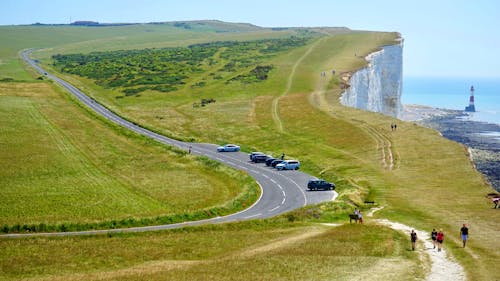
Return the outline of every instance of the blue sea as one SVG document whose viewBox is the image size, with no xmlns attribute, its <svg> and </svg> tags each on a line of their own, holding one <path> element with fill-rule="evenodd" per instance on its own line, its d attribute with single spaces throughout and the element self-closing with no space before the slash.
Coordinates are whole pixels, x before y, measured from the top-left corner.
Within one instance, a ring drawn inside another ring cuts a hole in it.
<svg viewBox="0 0 500 281">
<path fill-rule="evenodd" d="M 417 77 L 404 77 L 403 84 L 402 100 L 403 104 L 412 104 L 425 105 L 437 108 L 441 108 L 463 110 L 469 105 L 470 87 L 474 85 L 475 106 L 476 112 L 470 114 L 469 120 L 500 124 L 500 78 L 439 78 Z"/>
</svg>

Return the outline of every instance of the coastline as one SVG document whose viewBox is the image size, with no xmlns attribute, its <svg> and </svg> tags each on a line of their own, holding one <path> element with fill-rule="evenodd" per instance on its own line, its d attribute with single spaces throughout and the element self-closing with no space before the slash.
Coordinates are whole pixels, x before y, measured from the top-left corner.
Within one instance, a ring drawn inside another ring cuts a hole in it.
<svg viewBox="0 0 500 281">
<path fill-rule="evenodd" d="M 500 193 L 500 125 L 491 123 L 467 120 L 467 114 L 459 110 L 454 110 L 434 108 L 426 106 L 414 105 L 404 105 L 404 109 L 399 119 L 405 121 L 413 121 L 423 126 L 437 130 L 445 137 L 449 139 L 460 143 L 466 146 L 470 152 L 471 159 L 476 169 L 484 175 L 496 191 Z"/>
</svg>

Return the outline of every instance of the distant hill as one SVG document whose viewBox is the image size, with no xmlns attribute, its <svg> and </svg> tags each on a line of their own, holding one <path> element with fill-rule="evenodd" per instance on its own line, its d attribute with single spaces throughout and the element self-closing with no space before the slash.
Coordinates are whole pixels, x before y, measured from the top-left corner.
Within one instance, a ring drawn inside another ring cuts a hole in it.
<svg viewBox="0 0 500 281">
<path fill-rule="evenodd" d="M 265 30 L 266 28 L 261 27 L 247 23 L 232 23 L 215 20 L 205 20 L 183 21 L 158 22 L 142 23 L 100 23 L 95 21 L 85 20 L 78 20 L 80 21 L 75 21 L 69 24 L 47 24 L 38 22 L 30 25 L 35 26 L 77 26 L 100 27 L 118 26 L 151 24 L 156 25 L 166 25 L 193 31 L 201 31 L 224 32 L 244 32 Z M 276 28 L 280 30 L 289 28 Z"/>
<path fill-rule="evenodd" d="M 198 20 L 194 21 L 180 21 L 157 23 L 151 23 L 154 24 L 167 24 L 172 26 L 186 29 L 190 30 L 203 31 L 228 32 L 238 32 L 259 31 L 264 29 L 264 28 L 254 25 L 247 23 L 233 23 L 225 22 L 217 20 Z"/>
</svg>

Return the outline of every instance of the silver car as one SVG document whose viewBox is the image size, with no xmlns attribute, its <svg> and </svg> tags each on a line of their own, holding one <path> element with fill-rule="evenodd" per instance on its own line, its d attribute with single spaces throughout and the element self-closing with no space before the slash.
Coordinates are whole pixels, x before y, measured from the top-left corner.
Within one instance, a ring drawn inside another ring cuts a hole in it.
<svg viewBox="0 0 500 281">
<path fill-rule="evenodd" d="M 276 169 L 281 170 L 298 170 L 300 167 L 300 162 L 297 160 L 285 160 L 281 163 L 276 165 Z"/>
<path fill-rule="evenodd" d="M 235 152 L 240 151 L 240 146 L 233 144 L 227 144 L 223 146 L 219 146 L 217 149 L 217 152 Z"/>
</svg>

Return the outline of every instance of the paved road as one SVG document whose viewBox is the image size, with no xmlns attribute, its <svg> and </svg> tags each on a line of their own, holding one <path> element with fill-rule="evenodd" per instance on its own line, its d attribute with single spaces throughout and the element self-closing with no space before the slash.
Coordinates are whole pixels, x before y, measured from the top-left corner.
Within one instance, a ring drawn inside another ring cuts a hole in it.
<svg viewBox="0 0 500 281">
<path fill-rule="evenodd" d="M 32 236 L 52 236 L 85 235 L 122 232 L 138 232 L 168 229 L 211 223 L 220 223 L 271 217 L 311 204 L 334 200 L 339 195 L 334 191 L 317 191 L 311 192 L 306 189 L 307 182 L 312 176 L 299 171 L 278 171 L 263 164 L 257 164 L 250 162 L 247 154 L 240 152 L 216 152 L 216 145 L 210 144 L 181 142 L 148 130 L 122 118 L 109 110 L 67 82 L 47 72 L 28 56 L 32 50 L 26 50 L 21 53 L 22 58 L 39 72 L 62 86 L 87 106 L 104 117 L 117 124 L 140 134 L 151 138 L 159 142 L 186 150 L 191 146 L 192 154 L 203 155 L 239 170 L 246 172 L 256 180 L 261 187 L 262 193 L 258 201 L 247 209 L 231 215 L 204 220 L 165 225 L 118 229 L 55 233 L 13 234 L 1 235 L 5 237 Z"/>
</svg>

